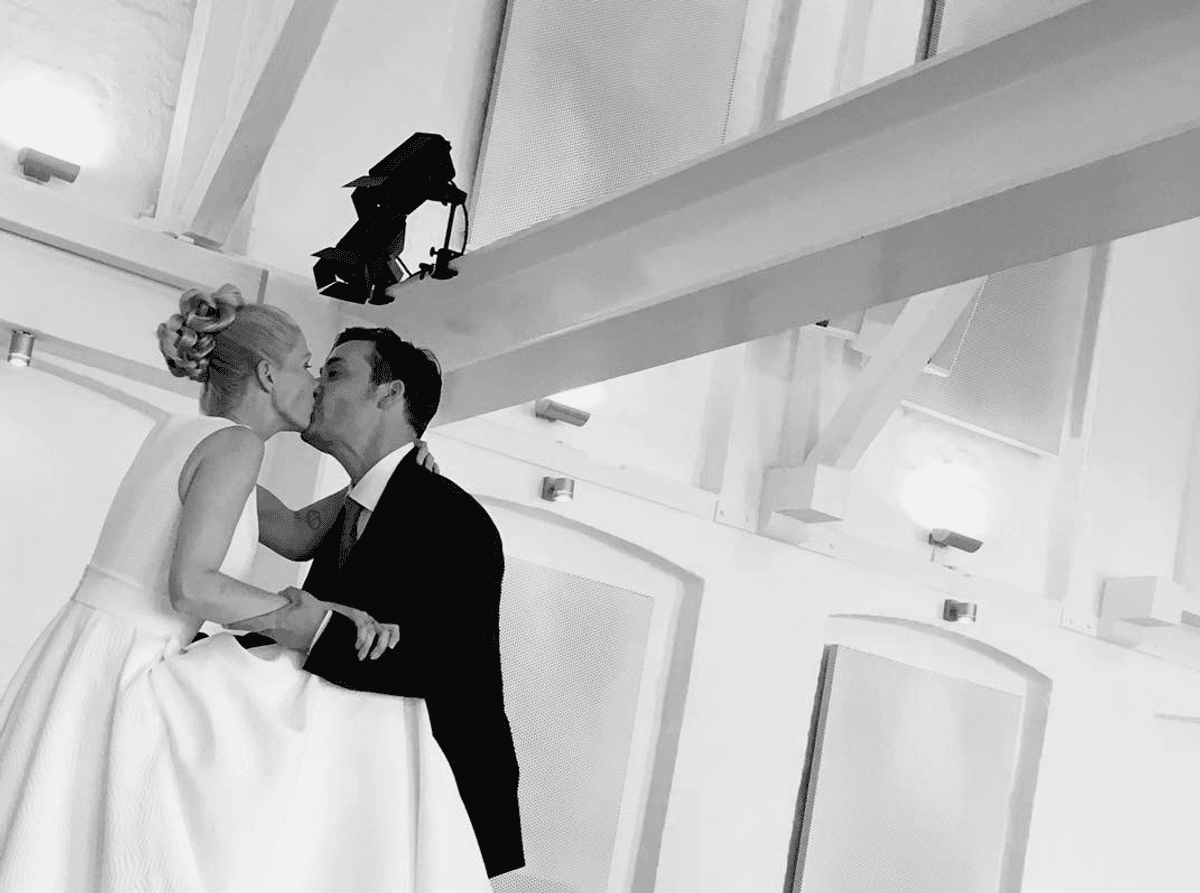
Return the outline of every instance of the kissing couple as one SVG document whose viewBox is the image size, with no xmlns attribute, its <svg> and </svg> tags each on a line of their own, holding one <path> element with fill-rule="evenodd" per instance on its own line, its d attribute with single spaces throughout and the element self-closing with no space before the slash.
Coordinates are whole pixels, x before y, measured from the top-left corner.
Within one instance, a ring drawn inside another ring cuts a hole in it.
<svg viewBox="0 0 1200 893">
<path fill-rule="evenodd" d="M 114 497 L 90 562 L 76 590 L 30 649 L 0 703 L 0 891 L 51 893 L 325 893 L 332 890 L 491 893 L 489 878 L 525 864 L 517 793 L 519 772 L 504 704 L 499 645 L 499 612 L 504 559 L 500 534 L 482 506 L 443 475 L 419 441 L 441 402 L 441 372 L 435 357 L 386 329 L 349 328 L 339 335 L 316 380 L 304 335 L 286 312 L 244 300 L 228 284 L 212 292 L 190 289 L 157 334 L 169 371 L 203 384 L 200 415 L 168 417 L 148 435 Z M 353 482 L 350 488 L 293 512 L 257 483 L 268 439 L 289 431 L 339 461 Z M 295 562 L 313 561 L 303 588 L 271 593 L 246 582 L 258 543 Z M 243 632 L 197 637 L 204 620 Z"/>
</svg>

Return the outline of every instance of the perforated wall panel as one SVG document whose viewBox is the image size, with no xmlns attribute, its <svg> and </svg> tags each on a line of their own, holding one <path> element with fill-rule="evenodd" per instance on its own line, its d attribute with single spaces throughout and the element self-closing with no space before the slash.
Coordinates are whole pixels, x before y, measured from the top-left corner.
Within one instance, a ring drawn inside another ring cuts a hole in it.
<svg viewBox="0 0 1200 893">
<path fill-rule="evenodd" d="M 827 669 L 807 820 L 806 838 L 793 890 L 802 893 L 997 893 L 999 884 L 1022 703 L 1020 696 L 841 646 L 835 646 Z"/>
<path fill-rule="evenodd" d="M 486 134 L 476 179 L 470 245 L 478 247 L 652 178 L 674 165 L 719 146 L 723 139 L 747 0 L 510 0 L 503 44 L 493 87 Z"/>
<path fill-rule="evenodd" d="M 955 50 L 999 38 L 1056 15 L 1071 7 L 1078 5 L 1085 0 L 941 0 L 935 8 L 937 17 L 935 23 L 936 51 L 940 53 Z"/>
<path fill-rule="evenodd" d="M 906 398 L 912 403 L 1050 453 L 1058 453 L 1067 404 L 1070 396 L 1090 272 L 1091 249 L 990 275 L 968 325 L 949 378 L 923 374 Z"/>
<path fill-rule="evenodd" d="M 653 601 L 648 596 L 510 557 L 507 561 L 501 616 L 501 637 L 506 706 L 512 726 L 521 775 L 520 799 L 528 867 L 494 881 L 497 893 L 602 893 L 607 887 L 641 681 L 643 676 Z"/>
</svg>

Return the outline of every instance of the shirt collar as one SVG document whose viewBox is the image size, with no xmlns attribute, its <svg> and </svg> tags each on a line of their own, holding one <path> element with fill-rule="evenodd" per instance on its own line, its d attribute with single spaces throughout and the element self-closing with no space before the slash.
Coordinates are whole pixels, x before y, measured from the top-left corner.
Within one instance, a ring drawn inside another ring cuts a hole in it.
<svg viewBox="0 0 1200 893">
<path fill-rule="evenodd" d="M 378 461 L 349 492 L 348 496 L 368 511 L 373 512 L 387 485 L 401 460 L 413 449 L 415 445 L 411 442 L 388 454 Z"/>
</svg>

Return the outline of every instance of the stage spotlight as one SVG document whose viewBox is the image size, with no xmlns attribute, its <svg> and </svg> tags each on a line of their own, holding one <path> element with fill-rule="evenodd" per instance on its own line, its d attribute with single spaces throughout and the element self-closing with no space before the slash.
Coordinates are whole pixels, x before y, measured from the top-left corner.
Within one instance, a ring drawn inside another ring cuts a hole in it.
<svg viewBox="0 0 1200 893">
<path fill-rule="evenodd" d="M 358 220 L 334 246 L 315 253 L 314 277 L 319 291 L 330 298 L 356 303 L 386 304 L 393 299 L 386 292 L 391 285 L 413 278 L 449 279 L 458 273 L 449 264 L 464 253 L 449 248 L 456 209 L 465 206 L 467 195 L 452 182 L 455 174 L 448 141 L 436 134 L 416 133 L 360 177 L 348 183 Z M 405 243 L 407 217 L 428 200 L 450 206 L 443 248 L 429 250 L 436 262 L 420 265 L 414 274 L 399 259 Z"/>
</svg>

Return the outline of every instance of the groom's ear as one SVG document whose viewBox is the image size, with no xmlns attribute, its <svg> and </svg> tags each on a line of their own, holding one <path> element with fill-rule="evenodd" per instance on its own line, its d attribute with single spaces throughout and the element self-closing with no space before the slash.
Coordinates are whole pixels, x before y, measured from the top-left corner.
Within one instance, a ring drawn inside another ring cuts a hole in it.
<svg viewBox="0 0 1200 893">
<path fill-rule="evenodd" d="M 378 405 L 381 409 L 390 409 L 399 403 L 403 405 L 405 398 L 405 386 L 403 381 L 395 380 L 380 386 Z"/>
</svg>

